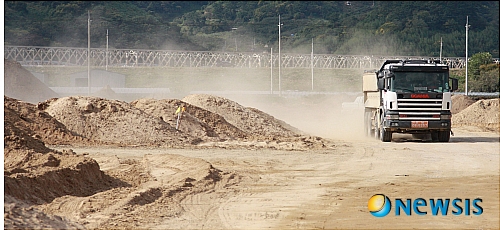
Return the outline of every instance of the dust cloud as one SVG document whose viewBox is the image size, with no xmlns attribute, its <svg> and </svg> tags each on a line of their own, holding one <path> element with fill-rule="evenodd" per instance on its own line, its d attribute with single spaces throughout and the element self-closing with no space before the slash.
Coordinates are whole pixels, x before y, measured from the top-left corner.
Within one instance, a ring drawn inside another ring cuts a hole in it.
<svg viewBox="0 0 500 230">
<path fill-rule="evenodd" d="M 331 95 L 317 95 L 289 97 L 256 97 L 227 96 L 231 99 L 247 107 L 254 107 L 267 113 L 310 135 L 323 137 L 324 138 L 343 140 L 364 140 L 363 125 L 363 109 L 342 109 L 342 102 L 353 102 L 358 94 L 339 93 Z"/>
<path fill-rule="evenodd" d="M 342 109 L 342 102 L 353 102 L 357 96 L 361 95 L 361 80 L 350 81 L 345 79 L 356 79 L 359 71 L 315 70 L 315 90 L 311 94 L 310 70 L 306 68 L 300 69 L 283 68 L 281 76 L 281 88 L 283 95 L 279 96 L 278 68 L 273 68 L 273 95 L 269 94 L 271 90 L 271 68 L 258 68 L 252 69 L 228 67 L 212 68 L 120 68 L 119 73 L 127 75 L 127 87 L 131 88 L 148 87 L 170 88 L 170 92 L 141 95 L 124 94 L 115 92 L 112 87 L 104 86 L 91 95 L 112 100 L 120 100 L 129 102 L 143 98 L 162 99 L 181 99 L 192 94 L 210 94 L 227 98 L 248 107 L 252 107 L 265 112 L 308 134 L 325 138 L 344 139 L 358 139 L 363 138 L 362 125 L 362 111 L 352 110 L 346 111 Z M 71 96 L 69 95 L 49 95 L 27 101 L 35 103 L 55 97 Z M 32 90 L 29 95 L 36 95 L 49 88 L 39 81 L 38 90 Z M 35 78 L 26 70 L 23 75 L 30 75 L 30 79 Z M 15 78 L 13 73 L 5 78 Z M 25 100 L 25 98 L 11 95 L 15 98 Z M 28 79 L 22 82 L 34 82 Z M 5 84 L 8 90 L 10 84 Z M 85 95 L 72 95 L 73 96 L 89 96 Z"/>
<path fill-rule="evenodd" d="M 362 95 L 360 80 L 352 81 L 346 81 L 347 78 L 362 78 L 361 70 L 346 71 L 352 76 L 347 77 L 334 72 L 318 73 L 316 87 L 320 90 L 311 92 L 310 69 L 295 70 L 291 69 L 282 69 L 281 80 L 281 97 L 279 93 L 278 71 L 273 72 L 273 95 L 270 94 L 271 84 L 270 68 L 256 69 L 218 68 L 209 79 L 198 78 L 198 82 L 193 82 L 188 86 L 180 86 L 196 89 L 196 93 L 207 93 L 223 97 L 234 101 L 244 106 L 258 109 L 310 135 L 326 138 L 346 140 L 361 140 L 365 138 L 363 130 L 363 108 L 342 109 L 342 103 L 353 103 L 357 97 Z M 194 92 L 185 92 L 177 97 L 182 98 Z M 330 79 L 324 82 L 320 79 Z M 333 89 L 328 92 L 328 88 Z"/>
</svg>

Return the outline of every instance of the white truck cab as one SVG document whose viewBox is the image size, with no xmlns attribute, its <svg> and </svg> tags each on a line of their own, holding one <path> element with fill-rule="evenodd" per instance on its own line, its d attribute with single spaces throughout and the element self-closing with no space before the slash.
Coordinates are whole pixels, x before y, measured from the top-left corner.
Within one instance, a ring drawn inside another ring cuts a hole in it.
<svg viewBox="0 0 500 230">
<path fill-rule="evenodd" d="M 448 142 L 450 138 L 451 126 L 451 92 L 458 88 L 458 82 L 456 78 L 449 82 L 449 67 L 436 61 L 426 60 L 387 60 L 376 73 L 365 73 L 363 80 L 363 87 L 365 107 L 365 126 L 366 134 L 379 138 L 385 142 L 391 142 L 393 133 L 426 134 L 430 134 L 433 141 Z"/>
</svg>

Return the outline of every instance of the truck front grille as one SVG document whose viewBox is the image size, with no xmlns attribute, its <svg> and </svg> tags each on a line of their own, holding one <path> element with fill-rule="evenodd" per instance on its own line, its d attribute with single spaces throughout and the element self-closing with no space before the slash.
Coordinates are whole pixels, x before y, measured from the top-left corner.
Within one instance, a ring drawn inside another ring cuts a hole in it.
<svg viewBox="0 0 500 230">
<path fill-rule="evenodd" d="M 442 99 L 398 99 L 398 103 L 399 117 L 400 120 L 440 120 L 440 115 L 442 107 Z"/>
</svg>

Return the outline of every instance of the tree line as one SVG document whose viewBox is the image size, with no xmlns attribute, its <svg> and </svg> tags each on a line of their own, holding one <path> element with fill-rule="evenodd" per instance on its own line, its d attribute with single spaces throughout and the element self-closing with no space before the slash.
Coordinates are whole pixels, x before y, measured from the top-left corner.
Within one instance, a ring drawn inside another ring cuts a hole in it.
<svg viewBox="0 0 500 230">
<path fill-rule="evenodd" d="M 315 54 L 364 55 L 437 56 L 441 54 L 446 57 L 465 57 L 465 30 L 466 16 L 469 16 L 470 29 L 468 33 L 469 53 L 487 52 L 497 58 L 499 43 L 499 2 L 490 1 L 278 1 L 5 1 L 5 45 L 53 46 L 64 47 L 87 47 L 88 15 L 90 11 L 91 47 L 106 47 L 106 34 L 111 48 L 223 51 L 234 52 L 269 52 L 271 48 L 277 49 L 280 44 L 283 52 L 310 53 L 313 43 Z M 279 19 L 283 25 L 278 26 Z"/>
</svg>

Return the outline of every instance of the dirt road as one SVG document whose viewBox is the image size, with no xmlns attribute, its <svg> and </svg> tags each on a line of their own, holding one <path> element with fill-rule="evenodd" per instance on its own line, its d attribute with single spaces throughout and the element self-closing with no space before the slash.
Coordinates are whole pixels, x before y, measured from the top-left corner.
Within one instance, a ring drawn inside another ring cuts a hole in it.
<svg viewBox="0 0 500 230">
<path fill-rule="evenodd" d="M 300 151 L 207 149 L 203 150 L 144 148 L 71 148 L 77 153 L 85 153 L 97 160 L 102 170 L 116 175 L 120 173 L 138 174 L 140 186 L 113 190 L 77 199 L 69 196 L 58 198 L 51 203 L 37 207 L 46 212 L 59 215 L 88 227 L 123 227 L 161 229 L 246 229 L 377 228 L 387 229 L 426 228 L 452 229 L 463 228 L 499 229 L 499 133 L 485 132 L 473 127 L 462 127 L 454 130 L 455 134 L 448 143 L 438 143 L 415 140 L 406 136 L 395 136 L 395 141 L 388 143 L 364 139 L 339 141 L 333 150 Z M 470 199 L 482 198 L 483 215 L 453 215 L 451 206 L 447 216 L 431 216 L 429 207 L 421 207 L 420 211 L 427 211 L 428 215 L 395 216 L 394 210 L 383 218 L 373 217 L 367 209 L 367 202 L 372 195 L 381 193 L 392 199 L 410 199 L 423 198 L 428 201 L 433 198 Z M 55 146 L 60 150 L 65 148 Z"/>
</svg>

